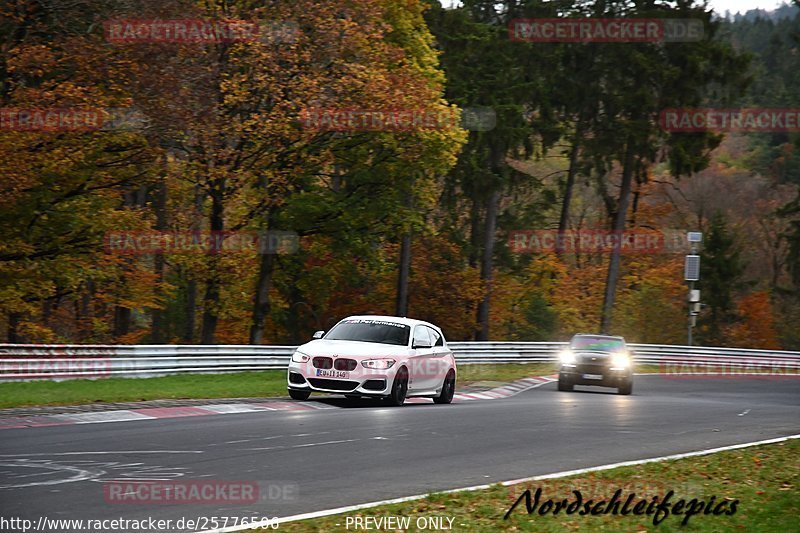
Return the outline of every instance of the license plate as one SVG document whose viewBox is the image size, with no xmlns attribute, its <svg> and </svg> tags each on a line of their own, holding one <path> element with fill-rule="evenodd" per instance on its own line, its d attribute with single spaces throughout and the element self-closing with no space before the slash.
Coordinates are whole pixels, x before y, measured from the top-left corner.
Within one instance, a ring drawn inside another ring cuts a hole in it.
<svg viewBox="0 0 800 533">
<path fill-rule="evenodd" d="M 316 376 L 320 377 L 333 378 L 340 378 L 344 379 L 349 378 L 349 372 L 344 371 L 317 369 L 316 372 Z"/>
<path fill-rule="evenodd" d="M 591 374 L 583 374 L 583 379 L 599 380 L 603 380 L 603 375 Z"/>
</svg>

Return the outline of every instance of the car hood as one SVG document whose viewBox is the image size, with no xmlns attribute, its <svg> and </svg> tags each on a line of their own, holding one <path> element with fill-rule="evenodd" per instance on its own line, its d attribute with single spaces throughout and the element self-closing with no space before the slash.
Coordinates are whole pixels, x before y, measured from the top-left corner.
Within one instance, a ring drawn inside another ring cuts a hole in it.
<svg viewBox="0 0 800 533">
<path fill-rule="evenodd" d="M 334 356 L 356 358 L 402 356 L 406 354 L 408 349 L 404 346 L 355 341 L 333 340 L 317 339 L 298 347 L 298 351 L 310 356 Z"/>
</svg>

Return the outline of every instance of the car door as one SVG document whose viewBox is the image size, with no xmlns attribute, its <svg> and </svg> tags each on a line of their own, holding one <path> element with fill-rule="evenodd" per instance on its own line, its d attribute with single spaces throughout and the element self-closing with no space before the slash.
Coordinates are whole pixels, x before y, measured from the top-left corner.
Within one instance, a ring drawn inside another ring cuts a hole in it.
<svg viewBox="0 0 800 533">
<path fill-rule="evenodd" d="M 432 362 L 435 363 L 436 373 L 436 377 L 434 381 L 434 387 L 438 387 L 443 381 L 450 366 L 450 360 L 451 352 L 444 344 L 444 339 L 442 334 L 434 328 L 427 327 L 432 340 Z"/>
<path fill-rule="evenodd" d="M 430 334 L 429 328 L 423 325 L 415 325 L 412 337 L 412 354 L 410 360 L 409 377 L 410 375 L 409 389 L 415 391 L 422 391 L 436 388 L 437 378 L 436 362 L 434 356 L 433 340 Z"/>
</svg>

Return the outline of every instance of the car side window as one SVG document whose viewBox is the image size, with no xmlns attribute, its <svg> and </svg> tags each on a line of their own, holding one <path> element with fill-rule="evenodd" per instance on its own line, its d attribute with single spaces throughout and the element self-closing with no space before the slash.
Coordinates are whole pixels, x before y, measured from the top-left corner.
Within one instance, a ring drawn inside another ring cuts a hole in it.
<svg viewBox="0 0 800 533">
<path fill-rule="evenodd" d="M 428 327 L 429 334 L 432 340 L 432 346 L 443 346 L 443 336 L 439 332 L 432 328 Z"/>
<path fill-rule="evenodd" d="M 429 328 L 422 326 L 416 326 L 414 333 L 414 345 L 421 343 L 431 344 L 432 346 L 431 339 L 429 333 Z"/>
</svg>

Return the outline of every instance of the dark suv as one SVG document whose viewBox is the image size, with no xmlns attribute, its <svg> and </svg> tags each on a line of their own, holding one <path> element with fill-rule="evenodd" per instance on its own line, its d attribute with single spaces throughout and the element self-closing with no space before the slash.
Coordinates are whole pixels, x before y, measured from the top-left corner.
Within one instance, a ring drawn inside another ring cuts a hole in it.
<svg viewBox="0 0 800 533">
<path fill-rule="evenodd" d="M 560 354 L 560 368 L 558 384 L 558 391 L 572 391 L 574 385 L 591 385 L 617 388 L 619 394 L 627 395 L 631 394 L 633 381 L 632 362 L 632 355 L 626 346 L 624 338 L 617 336 L 613 336 L 582 334 L 577 334 L 571 339 L 569 347 Z"/>
</svg>

